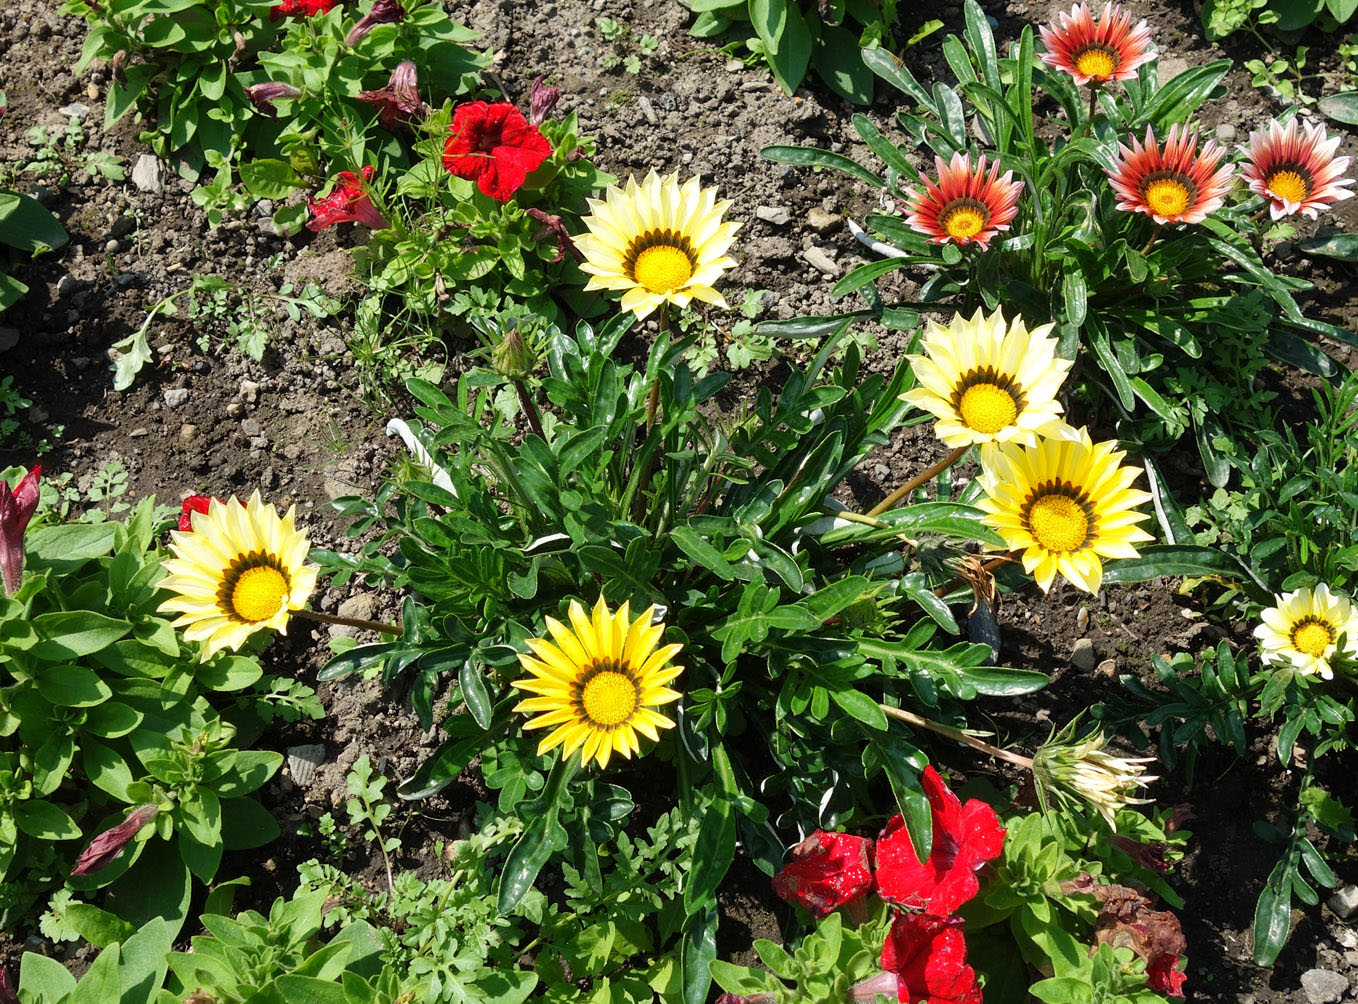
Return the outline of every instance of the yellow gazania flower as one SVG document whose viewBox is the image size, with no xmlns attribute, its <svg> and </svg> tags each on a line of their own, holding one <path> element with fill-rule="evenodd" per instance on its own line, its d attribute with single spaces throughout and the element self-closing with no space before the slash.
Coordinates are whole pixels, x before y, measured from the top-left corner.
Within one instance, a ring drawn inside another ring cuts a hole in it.
<svg viewBox="0 0 1358 1004">
<path fill-rule="evenodd" d="M 640 752 L 637 731 L 657 742 L 657 729 L 673 727 L 674 723 L 652 707 L 678 700 L 681 695 L 665 686 L 682 672 L 682 667 L 668 665 L 683 647 L 677 644 L 659 646 L 664 624 L 652 625 L 653 606 L 631 621 L 626 601 L 613 615 L 601 596 L 590 618 L 577 600 L 569 606 L 570 628 L 550 616 L 545 623 L 553 641 L 542 638 L 527 640 L 533 655 L 518 656 L 530 676 L 511 685 L 535 695 L 520 702 L 513 710 L 540 714 L 526 723 L 524 729 L 555 728 L 538 744 L 539 755 L 561 745 L 566 758 L 580 748 L 582 766 L 593 758 L 602 769 L 615 751 L 626 758 Z"/>
<path fill-rule="evenodd" d="M 643 318 L 667 301 L 685 308 L 694 299 L 726 307 L 725 298 L 712 287 L 722 274 L 737 263 L 726 254 L 741 224 L 721 221 L 730 201 L 716 202 L 716 188 L 702 189 L 696 176 L 680 186 L 677 174 L 661 178 L 652 170 L 640 185 L 630 177 L 624 190 L 612 185 L 605 191 L 605 201 L 588 199 L 591 214 L 582 220 L 590 232 L 576 238 L 576 244 L 587 260 L 579 267 L 591 276 L 585 290 L 605 289 L 623 291 L 621 306 Z"/>
<path fill-rule="evenodd" d="M 1045 592 L 1049 590 L 1058 572 L 1079 589 L 1096 594 L 1102 581 L 1102 558 L 1136 558 L 1135 544 L 1153 539 L 1135 524 L 1150 517 L 1133 508 L 1151 499 L 1150 494 L 1130 487 L 1142 469 L 1118 465 L 1125 453 L 1116 449 L 1116 440 L 1094 444 L 1086 430 L 1064 427 L 1058 435 L 1042 439 L 1034 446 L 1000 442 L 983 447 L 981 483 L 987 495 L 977 503 L 987 514 L 983 521 L 995 528 L 1010 550 L 1021 551 L 1022 564 Z"/>
<path fill-rule="evenodd" d="M 1018 442 L 1030 446 L 1062 425 L 1062 407 L 1055 397 L 1073 363 L 1056 355 L 1057 341 L 1048 336 L 1054 325 L 1042 325 L 1029 332 L 1021 318 L 1007 324 L 999 311 L 987 316 L 978 309 L 970 320 L 956 317 L 945 327 L 931 321 L 922 342 L 924 354 L 908 356 L 919 386 L 901 395 L 901 399 L 936 416 L 935 434 L 948 446 L 956 448 L 987 442 Z"/>
<path fill-rule="evenodd" d="M 281 519 L 272 505 L 264 505 L 257 490 L 244 506 L 234 497 L 225 502 L 213 498 L 206 513 L 193 514 L 192 531 L 172 531 L 171 550 L 176 557 L 164 563 L 168 573 L 158 585 L 175 594 L 160 605 L 160 612 L 181 614 L 173 626 L 183 629 L 186 640 L 203 642 L 201 657 L 204 662 L 225 647 L 236 651 L 252 633 L 269 628 L 285 634 L 290 612 L 303 608 L 314 588 L 319 567 L 306 564 L 310 545 L 306 534 L 295 529 L 295 506 Z"/>
<path fill-rule="evenodd" d="M 1331 659 L 1335 656 L 1340 635 L 1345 636 L 1344 652 L 1351 657 L 1358 657 L 1358 608 L 1345 596 L 1331 593 L 1326 584 L 1322 583 L 1313 588 L 1303 588 L 1276 597 L 1277 605 L 1262 612 L 1261 623 L 1253 634 L 1260 640 L 1264 663 L 1291 664 L 1298 673 L 1332 679 Z"/>
</svg>

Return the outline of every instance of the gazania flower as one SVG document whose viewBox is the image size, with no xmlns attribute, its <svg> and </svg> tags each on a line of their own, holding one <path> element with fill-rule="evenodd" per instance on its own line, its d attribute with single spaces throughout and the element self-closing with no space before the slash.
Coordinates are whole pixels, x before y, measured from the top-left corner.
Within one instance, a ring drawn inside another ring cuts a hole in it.
<svg viewBox="0 0 1358 1004">
<path fill-rule="evenodd" d="M 1198 223 L 1221 206 L 1233 180 L 1233 166 L 1220 164 L 1224 151 L 1215 141 L 1207 141 L 1200 154 L 1197 150 L 1197 136 L 1181 125 L 1173 125 L 1163 151 L 1158 146 L 1151 126 L 1147 127 L 1144 146 L 1132 137 L 1131 148 L 1119 143 L 1120 157 L 1115 158 L 1115 170 L 1108 172 L 1110 182 L 1118 196 L 1117 209 L 1146 214 L 1159 224 Z"/>
<path fill-rule="evenodd" d="M 356 22 L 346 36 L 345 43 L 346 47 L 353 47 L 378 24 L 403 22 L 407 12 L 398 0 L 375 0 L 370 11 Z"/>
<path fill-rule="evenodd" d="M 1130 804 L 1150 804 L 1152 800 L 1134 797 L 1135 791 L 1158 778 L 1146 774 L 1144 765 L 1155 762 L 1155 758 L 1119 757 L 1107 751 L 1105 738 L 1101 729 L 1079 741 L 1072 741 L 1076 725 L 1072 722 L 1060 735 L 1054 735 L 1034 753 L 1032 769 L 1034 782 L 1040 801 L 1045 809 L 1053 796 L 1059 799 L 1081 799 L 1092 804 L 1114 830 L 1116 812 Z"/>
<path fill-rule="evenodd" d="M 308 229 L 317 232 L 333 224 L 348 222 L 358 222 L 375 230 L 387 229 L 390 225 L 373 204 L 367 190 L 367 184 L 373 176 L 374 168 L 370 165 L 363 167 L 361 176 L 347 171 L 339 173 L 330 194 L 322 198 L 307 197 L 310 217 L 306 225 Z"/>
<path fill-rule="evenodd" d="M 876 876 L 878 892 L 883 899 L 900 906 L 921 909 L 930 916 L 947 917 L 979 892 L 978 869 L 1001 853 L 1006 832 L 991 807 L 976 798 L 962 804 L 930 764 L 920 778 L 931 808 L 933 836 L 929 860 L 920 863 L 900 814 L 892 818 L 878 840 L 876 852 Z"/>
<path fill-rule="evenodd" d="M 40 498 L 39 484 L 41 475 L 41 465 L 35 465 L 12 490 L 7 482 L 0 480 L 0 594 L 12 594 L 18 590 L 22 576 L 24 560 L 23 543 L 26 529 L 38 505 Z"/>
<path fill-rule="evenodd" d="M 844 833 L 818 830 L 791 849 L 789 860 L 773 878 L 773 889 L 783 900 L 798 904 L 820 917 L 859 899 L 872 890 L 874 883 L 871 867 L 873 843 L 871 839 Z"/>
<path fill-rule="evenodd" d="M 901 399 L 936 416 L 935 435 L 952 448 L 993 441 L 1034 444 L 1038 435 L 1053 432 L 1061 423 L 1062 406 L 1055 397 L 1073 363 L 1056 355 L 1057 340 L 1050 338 L 1051 323 L 1029 331 L 1020 317 L 1007 325 L 1000 311 L 985 316 L 979 308 L 969 321 L 956 315 L 946 327 L 930 321 L 923 340 L 924 354 L 907 356 L 920 386 L 901 395 Z"/>
<path fill-rule="evenodd" d="M 334 8 L 338 0 L 284 0 L 270 9 L 270 21 L 275 21 L 290 16 L 301 16 L 312 17 L 327 13 Z"/>
<path fill-rule="evenodd" d="M 386 86 L 376 90 L 362 91 L 355 95 L 356 100 L 372 104 L 378 109 L 378 121 L 385 128 L 392 131 L 404 130 L 409 131 L 411 123 L 423 117 L 427 109 L 419 96 L 416 66 L 412 61 L 404 61 L 393 70 Z"/>
<path fill-rule="evenodd" d="M 1046 65 L 1071 75 L 1076 85 L 1101 84 L 1108 81 L 1134 79 L 1139 67 L 1154 57 L 1150 49 L 1150 29 L 1144 20 L 1132 27 L 1131 15 L 1119 5 L 1105 4 L 1101 17 L 1095 23 L 1088 4 L 1082 0 L 1067 13 L 1058 14 L 1059 25 L 1043 25 L 1039 30 L 1046 51 L 1040 57 Z"/>
<path fill-rule="evenodd" d="M 1304 125 L 1299 136 L 1297 119 L 1292 119 L 1284 129 L 1277 121 L 1270 122 L 1267 131 L 1251 131 L 1248 146 L 1238 147 L 1248 157 L 1241 169 L 1241 178 L 1253 192 L 1269 201 L 1270 215 L 1275 220 L 1299 212 L 1315 219 L 1320 211 L 1335 201 L 1352 197 L 1354 193 L 1343 186 L 1353 184 L 1353 179 L 1340 177 L 1350 164 L 1350 157 L 1334 157 L 1341 137 L 1327 138 L 1325 127 L 1318 125 Z"/>
<path fill-rule="evenodd" d="M 475 181 L 480 192 L 506 203 L 524 183 L 526 179 L 552 152 L 550 144 L 513 104 L 505 102 L 491 103 L 476 101 L 458 106 L 453 117 L 443 159 L 446 169 L 455 176 Z"/>
<path fill-rule="evenodd" d="M 1333 679 L 1331 661 L 1337 653 L 1340 637 L 1344 636 L 1343 653 L 1351 657 L 1358 657 L 1358 608 L 1345 596 L 1332 593 L 1324 582 L 1312 588 L 1303 588 L 1276 597 L 1277 606 L 1264 610 L 1253 635 L 1261 642 L 1263 662 L 1274 664 L 1290 664 L 1298 673 Z"/>
<path fill-rule="evenodd" d="M 911 913 L 897 913 L 882 951 L 881 964 L 884 970 L 895 975 L 897 999 L 906 1004 L 982 1004 L 983 997 L 973 969 L 966 961 L 967 947 L 960 917 L 943 918 Z"/>
<path fill-rule="evenodd" d="M 726 255 L 740 224 L 721 220 L 731 202 L 716 200 L 716 188 L 703 189 L 695 176 L 681 186 L 676 173 L 662 179 L 652 170 L 640 185 L 631 177 L 624 188 L 609 186 L 603 201 L 588 199 L 590 214 L 582 220 L 590 232 L 577 237 L 577 244 L 586 259 L 580 268 L 591 276 L 585 290 L 605 289 L 623 291 L 621 306 L 644 318 L 665 302 L 685 308 L 694 299 L 724 307 L 727 301 L 712 286 L 736 262 Z"/>
<path fill-rule="evenodd" d="M 265 506 L 257 490 L 244 506 L 212 499 L 207 512 L 193 517 L 193 532 L 171 531 L 171 550 L 176 557 L 164 563 L 168 573 L 158 585 L 174 594 L 160 606 L 161 612 L 181 614 L 174 626 L 183 628 L 186 640 L 203 642 L 201 659 L 206 661 L 223 648 L 237 650 L 252 633 L 270 628 L 285 634 L 291 612 L 303 608 L 314 588 L 319 567 L 306 563 L 310 545 L 306 534 L 295 529 L 295 508 L 280 518 L 272 505 Z"/>
<path fill-rule="evenodd" d="M 983 251 L 998 232 L 1007 231 L 1017 212 L 1017 201 L 1024 183 L 1012 181 L 1012 170 L 1000 175 L 1000 163 L 996 161 L 987 173 L 988 159 L 982 155 L 974 171 L 971 167 L 970 156 L 955 152 L 946 166 L 941 158 L 935 158 L 939 179 L 937 183 L 924 179 L 925 189 L 922 193 L 912 187 L 907 193 L 910 199 L 906 221 L 912 229 L 928 236 L 931 243 L 942 244 L 951 241 L 959 245 L 975 244 Z"/>
<path fill-rule="evenodd" d="M 520 702 L 513 710 L 539 714 L 524 725 L 525 729 L 554 728 L 538 745 L 539 755 L 561 745 L 567 758 L 580 749 L 582 766 L 593 758 L 602 769 L 615 752 L 627 758 L 640 753 L 637 732 L 657 742 L 657 729 L 673 727 L 674 723 L 653 708 L 679 699 L 681 694 L 665 686 L 682 672 L 682 667 L 668 665 L 683 647 L 677 644 L 659 645 L 665 626 L 652 624 L 654 606 L 632 621 L 626 601 L 614 615 L 600 596 L 591 619 L 576 600 L 569 607 L 570 628 L 549 616 L 545 622 L 552 639 L 529 639 L 531 654 L 518 656 L 529 676 L 511 684 L 534 695 Z"/>
<path fill-rule="evenodd" d="M 983 450 L 981 483 L 987 495 L 976 504 L 987 513 L 984 521 L 996 529 L 1010 550 L 1021 551 L 1023 566 L 1045 592 L 1049 590 L 1058 572 L 1078 588 L 1096 595 L 1102 580 L 1102 558 L 1136 558 L 1135 545 L 1153 538 L 1135 525 L 1150 517 L 1134 508 L 1152 499 L 1150 494 L 1130 487 L 1142 469 L 1118 464 L 1126 454 L 1117 450 L 1116 440 L 1094 444 L 1086 430 L 1065 428 L 1059 435 L 1040 440 L 1036 446 L 996 443 Z"/>
</svg>

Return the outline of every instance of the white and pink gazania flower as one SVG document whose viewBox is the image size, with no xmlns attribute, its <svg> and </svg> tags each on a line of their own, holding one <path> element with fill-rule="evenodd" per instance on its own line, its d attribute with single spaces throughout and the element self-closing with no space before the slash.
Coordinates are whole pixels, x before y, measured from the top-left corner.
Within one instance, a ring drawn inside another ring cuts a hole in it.
<svg viewBox="0 0 1358 1004">
<path fill-rule="evenodd" d="M 1120 155 L 1108 177 L 1118 197 L 1117 209 L 1146 214 L 1159 224 L 1199 223 L 1210 213 L 1220 208 L 1233 181 L 1233 166 L 1220 164 L 1225 150 L 1211 140 L 1198 152 L 1196 135 L 1180 124 L 1171 128 L 1163 149 L 1159 148 L 1151 126 L 1146 130 L 1144 145 L 1132 137 L 1130 148 L 1119 143 Z"/>
<path fill-rule="evenodd" d="M 1017 202 L 1024 183 L 1012 181 L 1012 170 L 1000 175 L 1000 162 L 988 164 L 986 156 L 980 157 L 974 170 L 971 166 L 970 156 L 955 153 L 947 165 L 941 158 L 935 157 L 939 178 L 937 184 L 924 177 L 924 192 L 910 188 L 906 222 L 913 229 L 928 236 L 931 243 L 942 244 L 950 241 L 959 245 L 975 244 L 983 251 L 998 232 L 1007 231 L 1017 212 Z"/>
<path fill-rule="evenodd" d="M 1315 219 L 1320 211 L 1336 201 L 1352 197 L 1354 193 L 1343 186 L 1353 184 L 1353 179 L 1341 177 L 1350 164 L 1350 157 L 1334 157 L 1341 137 L 1328 138 L 1322 125 L 1304 125 L 1299 133 L 1297 120 L 1293 119 L 1284 128 L 1276 121 L 1270 122 L 1266 131 L 1251 131 L 1247 146 L 1238 147 L 1247 159 L 1241 168 L 1241 177 L 1252 192 L 1268 200 L 1271 218 L 1275 220 L 1300 212 Z"/>
<path fill-rule="evenodd" d="M 1046 65 L 1071 75 L 1076 85 L 1099 85 L 1107 81 L 1133 79 L 1140 66 L 1154 57 L 1150 49 L 1150 29 L 1144 19 L 1133 28 L 1131 16 L 1120 5 L 1106 4 L 1100 17 L 1096 23 L 1087 2 L 1082 2 L 1072 7 L 1069 14 L 1060 13 L 1056 24 L 1042 26 L 1039 30 L 1046 51 L 1040 57 Z"/>
</svg>

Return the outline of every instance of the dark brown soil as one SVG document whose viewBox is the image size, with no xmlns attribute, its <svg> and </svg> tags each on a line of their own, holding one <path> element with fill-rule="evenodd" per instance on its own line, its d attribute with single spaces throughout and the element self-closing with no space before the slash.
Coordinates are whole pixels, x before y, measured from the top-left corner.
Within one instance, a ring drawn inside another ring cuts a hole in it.
<svg viewBox="0 0 1358 1004">
<path fill-rule="evenodd" d="M 145 192 L 74 170 L 65 185 L 19 173 L 18 188 L 36 185 L 71 233 L 71 244 L 22 271 L 33 292 L 0 318 L 19 340 L 0 356 L 0 368 L 33 403 L 22 432 L 55 445 L 40 459 L 50 472 L 70 471 L 82 487 L 107 463 L 123 464 L 131 497 L 154 493 L 172 504 L 188 492 L 245 493 L 258 487 L 276 501 L 295 504 L 319 546 L 344 548 L 341 529 L 321 507 L 329 495 L 371 491 L 394 452 L 381 416 L 367 406 L 344 341 L 350 317 L 278 325 L 263 363 L 252 362 L 219 338 L 203 353 L 195 326 L 169 318 L 151 326 L 156 361 L 127 393 L 112 392 L 107 350 L 142 324 L 149 308 L 199 274 L 218 274 L 262 294 L 289 282 L 315 281 L 337 297 L 348 289 L 350 232 L 277 238 L 254 210 L 213 230 L 188 196 L 192 186 L 166 168 L 162 192 Z M 834 282 L 803 257 L 810 247 L 826 248 L 843 272 L 869 256 L 841 224 L 811 228 L 812 210 L 862 217 L 875 196 L 846 178 L 760 162 L 763 145 L 815 143 L 871 163 L 848 123 L 856 109 L 815 86 L 787 99 L 765 73 L 744 67 L 686 32 L 689 13 L 671 0 L 550 0 L 536 5 L 448 0 L 453 15 L 481 31 L 511 96 L 522 98 L 536 73 L 554 74 L 587 133 L 598 136 L 601 165 L 615 174 L 679 168 L 718 185 L 744 225 L 728 290 L 765 289 L 766 317 L 784 318 L 839 310 L 829 291 Z M 1250 830 L 1253 820 L 1272 818 L 1297 781 L 1276 765 L 1261 731 L 1244 761 L 1225 751 L 1204 756 L 1191 791 L 1176 776 L 1161 780 L 1153 793 L 1164 803 L 1190 801 L 1196 810 L 1193 850 L 1173 880 L 1185 898 L 1192 1000 L 1265 1004 L 1300 1001 L 1299 974 L 1315 965 L 1345 973 L 1358 993 L 1358 951 L 1344 948 L 1343 926 L 1328 910 L 1305 910 L 1285 954 L 1269 973 L 1251 966 L 1249 936 L 1253 904 L 1274 858 Z M 1148 677 L 1151 654 L 1198 650 L 1218 637 L 1170 582 L 1108 591 L 1095 601 L 1072 590 L 1008 595 L 1001 608 L 1001 662 L 1052 673 L 1050 689 L 1016 702 L 986 702 L 1002 735 L 1031 747 L 1049 727 L 1119 692 L 1118 673 Z M 370 684 L 323 685 L 328 721 L 281 727 L 264 740 L 273 749 L 321 741 L 328 760 L 306 786 L 280 776 L 265 794 L 287 833 L 266 859 L 229 857 L 223 869 L 252 875 L 251 905 L 290 893 L 295 863 L 320 852 L 318 841 L 297 831 L 327 810 L 343 818 L 345 771 L 365 752 L 391 777 L 406 776 L 438 739 L 421 729 L 406 705 Z M 85 27 L 50 0 L 23 0 L 0 11 L 0 62 L 10 110 L 0 121 L 0 163 L 9 174 L 33 159 L 24 135 L 34 125 L 65 126 L 72 101 L 89 105 L 85 148 L 116 153 L 131 167 L 143 152 L 130 119 L 108 134 L 100 130 L 107 72 L 96 67 L 74 76 Z M 778 937 L 781 918 L 759 872 L 734 872 L 721 950 L 745 962 L 754 937 Z M 1205 41 L 1190 2 L 1132 0 L 1133 11 L 1152 22 L 1163 57 L 1161 75 L 1223 55 Z M 905 428 L 849 482 L 854 502 L 869 504 L 942 452 L 924 428 Z M 477 792 L 454 785 L 437 799 L 407 808 L 402 866 L 420 867 L 436 839 L 457 836 Z M 1353 327 L 1353 271 L 1312 262 L 1283 247 L 1279 266 L 1312 277 L 1321 287 L 1306 305 L 1310 316 Z M 1203 126 L 1233 125 L 1237 143 L 1280 109 L 1236 69 L 1227 97 L 1204 108 Z M 661 41 L 636 76 L 602 65 L 609 46 L 594 27 L 602 15 Z M 269 653 L 277 666 L 310 682 L 326 657 L 326 632 L 299 625 Z M 987 1 L 1001 43 L 1054 14 L 1060 2 Z M 960 2 L 901 5 L 904 33 L 931 17 L 960 28 Z M 1309 416 L 1309 377 L 1280 370 L 1275 378 L 1298 422 Z M 937 34 L 906 54 L 915 74 L 926 82 L 944 67 Z M 1191 449 L 1173 456 L 1172 482 L 1191 497 L 1203 484 Z M 888 369 L 904 350 L 905 335 L 886 332 L 869 366 Z M 1323 221 L 1324 229 L 1358 230 L 1358 199 L 1339 204 Z M 1073 649 L 1085 637 L 1092 642 L 1099 666 L 1092 674 L 1071 667 Z M 1322 67 L 1334 67 L 1335 38 L 1306 38 Z M 31 446 L 0 442 L 0 463 L 31 463 Z M 885 94 L 867 114 L 890 136 L 894 106 Z M 777 380 L 782 370 L 772 366 L 742 376 L 738 388 Z M 786 210 L 791 222 L 777 226 L 755 217 L 759 206 Z M 1224 48 L 1236 61 L 1258 55 L 1243 35 Z M 334 611 L 351 593 L 331 589 L 318 598 L 321 610 Z M 1351 856 L 1337 867 L 1343 882 L 1358 881 L 1358 864 Z M 1354 350 L 1325 341 L 1323 348 L 1351 367 Z M 171 408 L 165 391 L 187 389 L 185 403 Z M 918 288 L 900 272 L 903 297 Z"/>
</svg>

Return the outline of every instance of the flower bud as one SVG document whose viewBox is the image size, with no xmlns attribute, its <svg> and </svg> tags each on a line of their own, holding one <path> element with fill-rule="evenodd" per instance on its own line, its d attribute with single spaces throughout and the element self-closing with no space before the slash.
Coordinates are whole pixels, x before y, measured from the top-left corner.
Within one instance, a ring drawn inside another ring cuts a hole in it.
<svg viewBox="0 0 1358 1004">
<path fill-rule="evenodd" d="M 542 75 L 538 75 L 532 83 L 530 93 L 530 109 L 529 122 L 535 126 L 540 126 L 561 98 L 561 92 L 559 88 L 546 85 Z"/>
<path fill-rule="evenodd" d="M 1155 762 L 1153 758 L 1132 758 L 1116 756 L 1106 751 L 1106 739 L 1100 730 L 1077 742 L 1072 741 L 1076 722 L 1072 722 L 1061 733 L 1050 738 L 1033 755 L 1033 776 L 1039 799 L 1046 809 L 1049 795 L 1061 799 L 1081 799 L 1093 805 L 1114 830 L 1116 812 L 1128 804 L 1150 804 L 1153 800 L 1132 797 L 1135 790 L 1156 780 L 1156 776 L 1145 776 L 1144 764 Z"/>
<path fill-rule="evenodd" d="M 274 81 L 267 81 L 262 83 L 249 86 L 244 89 L 246 96 L 258 111 L 271 117 L 277 117 L 277 111 L 273 103 L 276 99 L 295 98 L 301 95 L 301 91 L 297 88 L 286 83 Z"/>
<path fill-rule="evenodd" d="M 345 41 L 346 46 L 352 48 L 378 24 L 399 22 L 404 20 L 407 11 L 398 0 L 375 0 L 370 12 L 355 23 L 347 35 Z"/>
<path fill-rule="evenodd" d="M 5 593 L 12 594 L 18 590 L 23 570 L 23 541 L 26 528 L 38 504 L 41 465 L 33 466 L 13 490 L 5 481 L 0 481 L 0 587 Z"/>
<path fill-rule="evenodd" d="M 0 966 L 0 1004 L 19 1004 L 19 1000 L 11 981 L 8 969 Z"/>
<path fill-rule="evenodd" d="M 525 340 L 518 327 L 514 326 L 509 328 L 492 351 L 492 365 L 496 372 L 510 380 L 523 380 L 532 374 L 537 362 L 536 355 Z"/>
<path fill-rule="evenodd" d="M 100 871 L 115 860 L 143 827 L 155 819 L 160 810 L 157 803 L 148 803 L 137 806 L 128 813 L 123 822 L 96 836 L 79 858 L 70 876 L 84 876 Z"/>
</svg>

